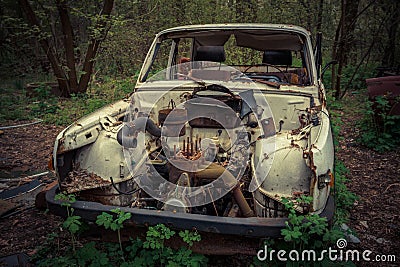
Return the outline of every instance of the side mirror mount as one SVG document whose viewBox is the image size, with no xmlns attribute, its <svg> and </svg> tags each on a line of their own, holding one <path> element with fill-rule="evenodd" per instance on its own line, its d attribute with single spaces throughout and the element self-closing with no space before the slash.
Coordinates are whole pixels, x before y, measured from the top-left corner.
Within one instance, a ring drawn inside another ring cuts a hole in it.
<svg viewBox="0 0 400 267">
<path fill-rule="evenodd" d="M 317 77 L 320 77 L 321 73 L 322 61 L 322 33 L 320 32 L 318 32 L 316 36 L 316 41 L 314 51 L 315 60 L 315 64 L 317 69 Z"/>
<path fill-rule="evenodd" d="M 338 63 L 336 60 L 331 60 L 333 61 L 328 62 L 324 67 L 322 70 L 320 77 L 322 78 L 323 77 L 326 70 L 332 65 L 334 65 Z"/>
</svg>

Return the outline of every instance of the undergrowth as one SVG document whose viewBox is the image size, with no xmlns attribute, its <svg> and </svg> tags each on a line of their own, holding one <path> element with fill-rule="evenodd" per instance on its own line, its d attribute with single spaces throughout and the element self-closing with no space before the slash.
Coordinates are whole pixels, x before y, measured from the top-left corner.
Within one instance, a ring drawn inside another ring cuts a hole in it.
<svg viewBox="0 0 400 267">
<path fill-rule="evenodd" d="M 82 244 L 78 241 L 76 233 L 84 231 L 80 217 L 73 214 L 74 210 L 70 205 L 76 201 L 75 195 L 66 195 L 61 193 L 56 196 L 56 199 L 61 201 L 67 212 L 67 217 L 62 226 L 63 229 L 68 231 L 71 236 L 72 246 L 68 246 L 62 250 L 58 241 L 58 234 L 54 233 L 50 234 L 45 242 L 38 249 L 31 261 L 38 266 L 119 266 L 125 267 L 132 266 L 205 266 L 208 260 L 204 255 L 194 253 L 191 249 L 194 243 L 201 240 L 201 236 L 195 231 L 180 231 L 178 235 L 186 245 L 176 250 L 166 245 L 166 241 L 176 235 L 175 231 L 162 224 L 149 227 L 146 234 L 145 240 L 138 238 L 134 239 L 132 238 L 127 242 L 122 242 L 121 235 L 121 231 L 125 222 L 130 219 L 131 214 L 117 208 L 101 214 L 97 216 L 96 225 L 117 232 L 118 240 L 118 244 L 105 242 L 97 243 L 93 242 L 89 242 Z"/>
<path fill-rule="evenodd" d="M 369 148 L 381 153 L 397 148 L 400 143 L 400 115 L 391 115 L 390 112 L 394 103 L 390 103 L 389 96 L 377 96 L 374 102 L 366 101 L 364 115 L 358 126 L 359 126 L 361 132 L 359 142 Z M 400 103 L 400 98 L 392 100 L 394 102 Z"/>
<path fill-rule="evenodd" d="M 101 108 L 106 105 L 122 99 L 128 95 L 133 91 L 137 76 L 129 78 L 123 79 L 112 79 L 107 77 L 100 81 L 92 82 L 86 93 L 78 94 L 72 94 L 70 98 L 60 98 L 51 94 L 51 88 L 45 83 L 39 83 L 38 87 L 34 88 L 32 93 L 28 97 L 26 91 L 24 82 L 17 80 L 13 83 L 0 86 L 0 122 L 10 120 L 19 121 L 26 120 L 41 119 L 46 123 L 66 126 L 78 119 Z"/>
</svg>

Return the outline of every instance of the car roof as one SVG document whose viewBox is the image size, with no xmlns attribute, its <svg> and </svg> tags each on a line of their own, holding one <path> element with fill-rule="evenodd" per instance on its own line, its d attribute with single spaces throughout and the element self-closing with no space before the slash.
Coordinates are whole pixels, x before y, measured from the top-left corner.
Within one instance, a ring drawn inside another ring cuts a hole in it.
<svg viewBox="0 0 400 267">
<path fill-rule="evenodd" d="M 218 30 L 281 30 L 285 31 L 294 32 L 306 35 L 310 35 L 309 31 L 308 31 L 302 27 L 288 24 L 271 24 L 249 23 L 228 23 L 226 24 L 208 24 L 188 25 L 171 28 L 162 31 L 157 35 L 162 35 L 170 33 L 178 32 L 191 31 L 197 31 Z"/>
</svg>

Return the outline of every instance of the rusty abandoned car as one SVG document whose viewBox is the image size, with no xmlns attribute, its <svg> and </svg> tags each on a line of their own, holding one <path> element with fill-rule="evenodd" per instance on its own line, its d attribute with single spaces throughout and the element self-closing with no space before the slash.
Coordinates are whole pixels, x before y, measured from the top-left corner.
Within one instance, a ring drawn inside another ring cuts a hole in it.
<svg viewBox="0 0 400 267">
<path fill-rule="evenodd" d="M 132 213 L 131 225 L 151 225 L 162 223 L 177 229 L 195 229 L 199 231 L 253 237 L 279 236 L 288 215 L 282 199 L 294 200 L 303 195 L 314 197 L 310 205 L 294 205 L 298 213 L 314 213 L 331 219 L 334 211 L 334 150 L 325 92 L 321 79 L 321 43 L 319 37 L 313 47 L 309 32 L 300 27 L 289 25 L 255 24 L 184 25 L 157 33 L 145 59 L 136 84 L 128 98 L 107 106 L 77 121 L 62 131 L 56 139 L 53 156 L 53 166 L 60 183 L 46 194 L 46 198 L 50 211 L 62 215 L 66 211 L 54 197 L 59 192 L 76 193 L 78 201 L 72 204 L 76 214 L 91 222 L 102 212 L 117 208 Z"/>
</svg>

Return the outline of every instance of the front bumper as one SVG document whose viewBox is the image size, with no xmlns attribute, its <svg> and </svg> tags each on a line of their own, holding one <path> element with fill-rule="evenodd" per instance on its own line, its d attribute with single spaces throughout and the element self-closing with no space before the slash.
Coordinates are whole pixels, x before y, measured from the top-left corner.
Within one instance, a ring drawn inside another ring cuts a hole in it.
<svg viewBox="0 0 400 267">
<path fill-rule="evenodd" d="M 260 238 L 273 237 L 279 237 L 282 229 L 286 227 L 285 223 L 288 218 L 264 218 L 258 217 L 242 218 L 222 217 L 182 213 L 176 213 L 165 211 L 160 211 L 140 209 L 136 208 L 120 207 L 121 210 L 132 214 L 132 215 L 127 225 L 144 225 L 146 226 L 159 224 L 163 224 L 175 229 L 195 229 L 201 232 L 215 233 L 225 235 L 235 235 Z M 96 202 L 84 201 L 77 201 L 70 206 L 74 209 L 74 215 L 77 215 L 87 221 L 96 221 L 97 216 L 104 212 L 108 212 L 117 206 L 104 205 Z M 46 201 L 50 212 L 57 215 L 67 217 L 66 207 L 61 205 L 61 201 L 55 200 L 55 197 L 58 192 L 57 184 L 46 193 Z M 334 202 L 334 197 L 330 195 L 324 210 L 319 216 L 328 218 L 328 222 L 332 221 L 335 207 Z"/>
</svg>

